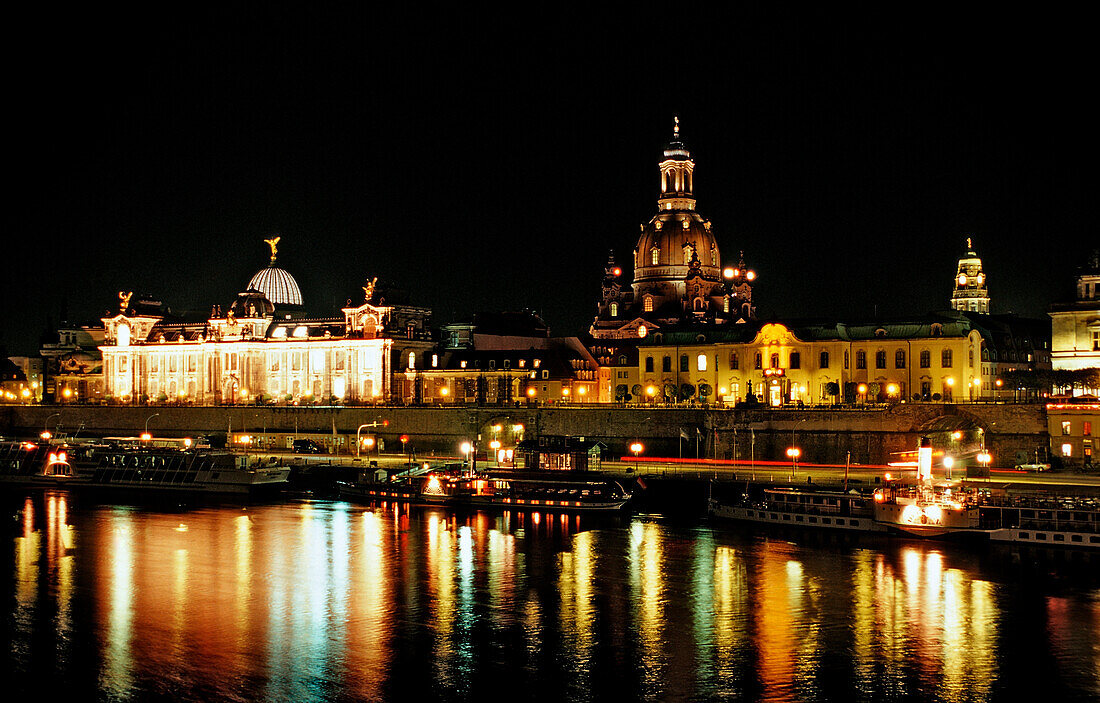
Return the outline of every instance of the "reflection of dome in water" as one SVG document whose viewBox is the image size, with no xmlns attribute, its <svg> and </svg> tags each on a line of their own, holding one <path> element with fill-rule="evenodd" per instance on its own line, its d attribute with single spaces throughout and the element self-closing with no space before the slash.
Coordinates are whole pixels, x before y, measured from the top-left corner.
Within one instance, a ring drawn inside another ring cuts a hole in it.
<svg viewBox="0 0 1100 703">
<path fill-rule="evenodd" d="M 302 296 L 298 285 L 293 276 L 283 269 L 276 267 L 272 265 L 256 273 L 248 284 L 247 288 L 261 292 L 272 303 L 276 305 L 285 305 L 302 306 Z"/>
</svg>

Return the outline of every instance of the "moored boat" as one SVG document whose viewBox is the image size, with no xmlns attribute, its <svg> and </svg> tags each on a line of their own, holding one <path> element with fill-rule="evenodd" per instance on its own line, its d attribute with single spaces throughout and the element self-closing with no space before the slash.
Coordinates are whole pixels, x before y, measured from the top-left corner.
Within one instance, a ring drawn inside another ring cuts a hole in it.
<svg viewBox="0 0 1100 703">
<path fill-rule="evenodd" d="M 177 439 L 108 438 L 103 440 L 80 442 L 8 442 L 0 445 L 0 484 L 39 487 L 126 489 L 152 491 L 244 494 L 280 489 L 286 485 L 289 468 L 276 460 L 223 450 L 192 446 L 189 440 Z"/>
<path fill-rule="evenodd" d="M 612 512 L 623 509 L 630 497 L 618 482 L 584 474 L 566 474 L 561 476 L 530 472 L 468 473 L 443 469 L 428 469 L 388 477 L 383 469 L 363 476 L 356 483 L 338 483 L 341 495 L 351 499 L 406 502 L 416 505 L 480 509 L 569 512 Z"/>
</svg>

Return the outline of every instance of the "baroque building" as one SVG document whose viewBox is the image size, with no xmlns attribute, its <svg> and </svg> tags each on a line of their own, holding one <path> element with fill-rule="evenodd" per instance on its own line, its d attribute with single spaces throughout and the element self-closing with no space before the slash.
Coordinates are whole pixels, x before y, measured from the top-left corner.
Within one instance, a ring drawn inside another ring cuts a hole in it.
<svg viewBox="0 0 1100 703">
<path fill-rule="evenodd" d="M 1090 368 L 1100 368 L 1100 250 L 1094 250 L 1085 265 L 1080 268 L 1077 275 L 1074 296 L 1070 301 L 1053 304 L 1048 314 L 1052 320 L 1052 363 L 1054 368 L 1072 370 Z"/>
<path fill-rule="evenodd" d="M 416 368 L 432 345 L 428 309 L 386 304 L 375 290 L 376 279 L 363 288 L 364 301 L 356 306 L 349 300 L 339 316 L 310 316 L 301 312 L 303 300 L 298 284 L 288 272 L 275 266 L 278 237 L 267 241 L 271 249 L 270 265 L 253 276 L 249 285 L 224 311 L 215 305 L 206 319 L 186 322 L 131 303 L 132 293 L 120 292 L 118 312 L 103 318 L 102 367 L 105 399 L 123 402 L 168 402 L 203 404 L 284 402 L 343 403 L 410 401 L 414 388 L 401 371 Z"/>
<path fill-rule="evenodd" d="M 694 160 L 680 138 L 679 121 L 676 117 L 672 140 L 665 146 L 658 164 L 659 186 L 658 213 L 642 225 L 632 257 L 633 283 L 624 286 L 622 270 L 611 253 L 605 266 L 597 315 L 588 333 L 596 340 L 636 340 L 653 331 L 685 327 L 716 328 L 753 319 L 752 287 L 756 274 L 746 268 L 743 257 L 735 267 L 724 267 L 712 223 L 697 211 L 694 193 Z"/>
</svg>

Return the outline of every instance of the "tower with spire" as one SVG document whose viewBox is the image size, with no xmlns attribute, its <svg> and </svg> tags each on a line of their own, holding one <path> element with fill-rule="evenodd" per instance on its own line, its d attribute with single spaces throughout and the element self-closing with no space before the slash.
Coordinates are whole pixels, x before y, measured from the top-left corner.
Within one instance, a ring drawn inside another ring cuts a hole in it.
<svg viewBox="0 0 1100 703">
<path fill-rule="evenodd" d="M 658 213 L 640 227 L 640 234 L 633 252 L 633 281 L 629 284 L 620 281 L 621 272 L 612 255 L 606 264 L 597 316 L 590 330 L 593 337 L 605 339 L 643 337 L 647 332 L 686 326 L 717 326 L 753 319 L 752 288 L 755 274 L 745 268 L 743 261 L 737 266 L 724 268 L 711 222 L 697 212 L 693 189 L 695 163 L 681 139 L 679 117 L 674 117 L 672 138 L 663 149 L 658 163 L 659 179 Z"/>
<path fill-rule="evenodd" d="M 985 314 L 990 314 L 990 299 L 988 291 L 987 280 L 984 273 L 981 260 L 974 250 L 972 239 L 968 237 L 966 241 L 966 253 L 959 259 L 951 299 L 951 307 L 955 310 L 963 312 L 975 312 Z"/>
</svg>

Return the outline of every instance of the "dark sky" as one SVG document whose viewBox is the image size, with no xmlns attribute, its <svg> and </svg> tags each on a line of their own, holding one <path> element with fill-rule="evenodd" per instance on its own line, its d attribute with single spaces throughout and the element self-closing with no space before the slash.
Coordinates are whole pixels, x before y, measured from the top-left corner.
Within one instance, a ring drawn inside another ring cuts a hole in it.
<svg viewBox="0 0 1100 703">
<path fill-rule="evenodd" d="M 267 260 L 266 237 L 281 235 L 279 264 L 298 278 L 309 310 L 332 315 L 374 275 L 406 289 L 442 323 L 483 310 L 536 309 L 558 335 L 582 332 L 592 318 L 608 249 L 627 262 L 641 224 L 656 212 L 658 151 L 669 138 L 674 112 L 696 161 L 697 209 L 713 222 L 725 263 L 734 263 L 740 249 L 760 275 L 755 294 L 760 315 L 848 317 L 922 313 L 945 307 L 957 258 L 970 235 L 984 260 L 995 311 L 1038 315 L 1069 290 L 1074 268 L 1097 239 L 1085 195 L 1097 186 L 1088 165 L 1096 162 L 1094 42 L 1084 18 L 1064 15 L 859 14 L 567 17 L 565 8 L 541 6 L 542 17 L 482 15 L 467 5 L 444 17 L 423 7 L 406 16 L 320 14 L 304 6 L 261 10 L 234 3 L 175 16 L 97 6 L 70 15 L 54 7 L 14 24 L 7 49 L 10 189 L 0 340 L 13 354 L 32 351 L 48 319 L 94 320 L 116 306 L 118 290 L 146 291 L 182 311 L 227 304 Z"/>
</svg>

